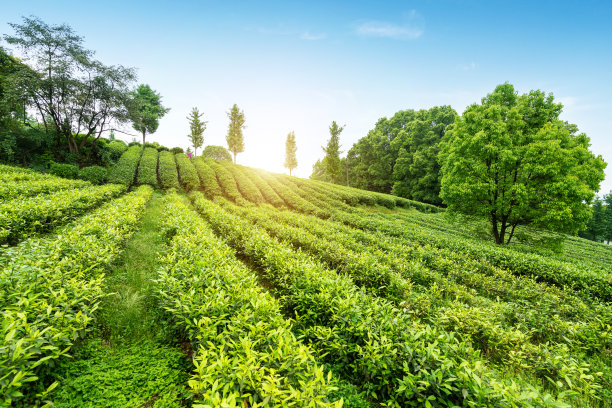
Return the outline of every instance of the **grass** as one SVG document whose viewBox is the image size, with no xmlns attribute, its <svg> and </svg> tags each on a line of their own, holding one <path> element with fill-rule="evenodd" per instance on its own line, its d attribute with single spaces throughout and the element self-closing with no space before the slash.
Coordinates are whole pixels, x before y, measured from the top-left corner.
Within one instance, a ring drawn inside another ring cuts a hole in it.
<svg viewBox="0 0 612 408">
<path fill-rule="evenodd" d="M 177 337 L 163 317 L 156 304 L 154 290 L 157 262 L 160 252 L 164 247 L 159 223 L 162 211 L 161 194 L 155 193 L 149 203 L 140 228 L 127 243 L 113 271 L 109 272 L 106 279 L 106 297 L 100 306 L 98 318 L 98 327 L 83 341 L 75 346 L 73 357 L 62 361 L 53 374 L 60 384 L 53 396 L 54 407 L 180 407 L 189 406 L 189 394 L 187 383 L 192 366 L 189 358 L 176 342 Z"/>
</svg>

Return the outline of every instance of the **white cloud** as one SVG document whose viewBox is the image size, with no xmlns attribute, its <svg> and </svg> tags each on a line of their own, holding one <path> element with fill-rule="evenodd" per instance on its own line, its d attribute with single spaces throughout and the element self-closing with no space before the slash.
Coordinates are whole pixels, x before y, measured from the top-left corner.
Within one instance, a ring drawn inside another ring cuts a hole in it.
<svg viewBox="0 0 612 408">
<path fill-rule="evenodd" d="M 466 71 L 475 70 L 478 66 L 479 65 L 472 61 L 471 63 L 467 64 L 461 64 L 457 67 L 459 67 L 459 69 Z"/>
<path fill-rule="evenodd" d="M 402 40 L 412 40 L 417 39 L 423 35 L 424 31 L 424 24 L 423 19 L 414 9 L 404 16 L 403 22 L 397 23 L 386 21 L 381 21 L 373 20 L 361 22 L 356 28 L 356 31 L 359 35 L 373 37 L 388 38 Z"/>
<path fill-rule="evenodd" d="M 304 40 L 308 40 L 312 41 L 321 40 L 325 39 L 328 36 L 324 33 L 313 34 L 308 31 L 306 31 L 300 35 L 300 39 Z"/>
</svg>

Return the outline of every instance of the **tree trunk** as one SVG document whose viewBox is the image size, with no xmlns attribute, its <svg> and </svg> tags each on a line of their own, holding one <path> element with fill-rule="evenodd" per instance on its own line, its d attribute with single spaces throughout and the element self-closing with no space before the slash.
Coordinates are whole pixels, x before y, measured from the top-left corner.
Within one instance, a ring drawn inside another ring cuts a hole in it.
<svg viewBox="0 0 612 408">
<path fill-rule="evenodd" d="M 146 129 L 145 131 L 144 129 L 142 133 L 143 137 L 143 149 L 145 145 L 145 143 Z"/>
<path fill-rule="evenodd" d="M 234 150 L 233 155 L 233 163 L 236 164 L 236 153 Z"/>
</svg>

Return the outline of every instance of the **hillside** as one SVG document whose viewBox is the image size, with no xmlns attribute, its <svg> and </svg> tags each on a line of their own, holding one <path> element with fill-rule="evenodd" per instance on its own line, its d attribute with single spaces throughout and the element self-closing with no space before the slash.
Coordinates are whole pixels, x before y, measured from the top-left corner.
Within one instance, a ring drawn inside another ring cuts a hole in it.
<svg viewBox="0 0 612 408">
<path fill-rule="evenodd" d="M 516 244 L 499 247 L 481 237 L 483 228 L 477 220 L 450 217 L 437 207 L 403 198 L 278 174 L 219 161 L 130 148 L 110 173 L 111 184 L 99 187 L 8 166 L 0 166 L 0 265 L 0 302 L 4 315 L 0 343 L 0 383 L 5 406 L 29 406 L 51 401 L 57 406 L 246 406 L 406 407 L 495 406 L 504 407 L 611 406 L 612 382 L 612 247 L 575 237 L 561 237 L 542 231 L 523 229 Z"/>
</svg>

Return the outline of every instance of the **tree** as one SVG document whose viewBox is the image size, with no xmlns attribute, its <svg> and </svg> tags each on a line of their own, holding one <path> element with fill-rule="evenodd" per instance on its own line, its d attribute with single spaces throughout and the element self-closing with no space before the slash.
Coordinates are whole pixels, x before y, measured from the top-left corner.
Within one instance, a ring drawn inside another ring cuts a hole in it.
<svg viewBox="0 0 612 408">
<path fill-rule="evenodd" d="M 231 161 L 232 159 L 230 154 L 226 148 L 222 146 L 209 145 L 204 148 L 202 155 L 203 158 L 210 158 L 216 160 L 224 160 Z"/>
<path fill-rule="evenodd" d="M 191 141 L 194 148 L 194 155 L 197 155 L 197 149 L 203 145 L 203 134 L 206 128 L 207 121 L 201 121 L 200 119 L 203 115 L 203 113 L 200 113 L 197 107 L 193 107 L 191 112 L 187 119 L 189 120 L 190 130 L 191 133 L 188 135 Z"/>
<path fill-rule="evenodd" d="M 230 121 L 228 131 L 226 138 L 228 144 L 228 148 L 233 154 L 234 165 L 236 162 L 236 154 L 244 151 L 244 143 L 242 130 L 245 128 L 245 121 L 244 112 L 240 110 L 235 103 L 228 114 Z"/>
<path fill-rule="evenodd" d="M 604 177 L 605 161 L 589 151 L 589 138 L 583 133 L 578 134 L 578 127 L 558 120 L 563 105 L 554 103 L 552 94 L 546 95 L 538 90 L 519 96 L 511 85 L 506 83 L 497 87 L 494 92 L 483 98 L 481 104 L 470 105 L 448 133 L 439 157 L 442 166 L 441 197 L 451 211 L 488 217 L 496 244 L 509 243 L 517 225 L 529 224 L 556 231 L 574 233 L 585 225 L 591 215 L 589 204 Z"/>
<path fill-rule="evenodd" d="M 16 46 L 23 51 L 23 68 L 12 75 L 11 92 L 15 93 L 15 98 L 21 98 L 43 124 L 45 131 L 54 135 L 57 145 L 65 143 L 70 152 L 79 156 L 82 148 L 87 144 L 92 145 L 106 131 L 127 121 L 126 103 L 129 84 L 135 80 L 134 69 L 121 66 L 107 66 L 93 59 L 93 51 L 85 49 L 82 44 L 83 38 L 75 34 L 68 25 L 49 26 L 37 17 L 28 18 L 24 17 L 23 24 L 10 23 L 16 34 L 12 36 L 5 34 L 4 39 L 10 44 Z"/>
<path fill-rule="evenodd" d="M 604 240 L 606 229 L 605 209 L 603 201 L 599 197 L 595 197 L 595 199 L 591 207 L 592 211 L 592 216 L 587 223 L 585 231 L 581 231 L 579 235 L 585 238 L 596 241 L 600 241 Z"/>
<path fill-rule="evenodd" d="M 298 164 L 296 156 L 297 146 L 296 147 L 295 135 L 292 130 L 287 136 L 286 143 L 286 156 L 284 164 L 284 167 L 288 168 L 291 176 L 292 170 L 296 168 Z"/>
<path fill-rule="evenodd" d="M 310 179 L 321 181 L 329 182 L 330 180 L 325 171 L 322 161 L 318 159 L 313 166 L 313 170 Z"/>
<path fill-rule="evenodd" d="M 612 191 L 606 195 L 604 195 L 603 200 L 604 204 L 603 217 L 603 221 L 605 226 L 603 230 L 603 239 L 608 242 L 612 242 Z"/>
<path fill-rule="evenodd" d="M 161 103 L 161 96 L 146 84 L 141 84 L 134 91 L 130 92 L 130 98 L 127 103 L 130 120 L 132 121 L 134 129 L 142 134 L 144 147 L 146 134 L 151 134 L 155 132 L 159 125 L 159 119 L 163 117 L 170 109 L 164 107 Z"/>
<path fill-rule="evenodd" d="M 331 182 L 337 184 L 341 184 L 343 179 L 343 167 L 339 156 L 341 152 L 340 150 L 339 137 L 345 126 L 339 127 L 335 121 L 333 121 L 329 128 L 331 136 L 327 144 L 327 146 L 322 148 L 326 154 L 322 162 L 325 173 Z"/>
</svg>

